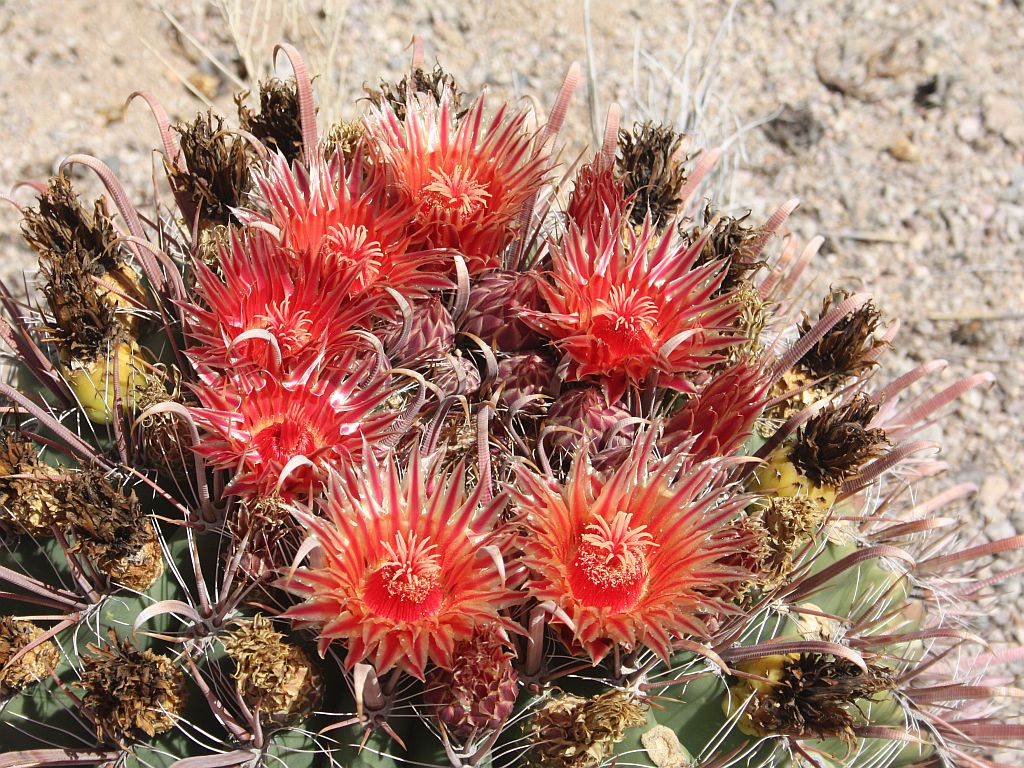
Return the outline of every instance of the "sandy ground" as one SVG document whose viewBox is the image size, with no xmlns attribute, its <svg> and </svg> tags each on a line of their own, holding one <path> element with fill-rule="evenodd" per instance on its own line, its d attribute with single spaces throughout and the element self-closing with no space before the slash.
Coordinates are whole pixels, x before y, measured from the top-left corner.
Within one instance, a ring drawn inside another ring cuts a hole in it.
<svg viewBox="0 0 1024 768">
<path fill-rule="evenodd" d="M 969 394 L 929 436 L 940 436 L 955 479 L 976 482 L 980 491 L 962 510 L 976 536 L 991 539 L 1024 532 L 1024 477 L 1020 474 L 1024 420 L 1024 365 L 1018 352 L 1024 330 L 1024 156 L 1021 62 L 1024 58 L 1024 13 L 1010 0 L 848 0 L 844 1 L 748 0 L 729 15 L 729 3 L 704 0 L 625 3 L 596 0 L 589 5 L 595 97 L 599 112 L 616 100 L 626 115 L 684 120 L 683 95 L 701 91 L 700 63 L 712 62 L 715 84 L 702 103 L 706 142 L 728 141 L 733 201 L 761 215 L 795 194 L 804 201 L 791 223 L 800 236 L 825 235 L 827 244 L 813 268 L 818 295 L 830 284 L 869 289 L 890 317 L 900 317 L 903 328 L 887 368 L 896 373 L 933 357 L 949 360 L 943 383 L 985 369 L 997 375 L 995 386 Z M 346 116 L 363 83 L 399 76 L 408 66 L 410 37 L 415 33 L 470 92 L 487 83 L 497 99 L 533 94 L 548 105 L 570 61 L 587 62 L 584 8 L 581 2 L 308 2 L 305 14 L 291 14 L 262 2 L 247 3 L 235 20 L 243 55 L 231 44 L 219 6 L 196 0 L 158 5 L 140 0 L 0 2 L 0 185 L 48 175 L 63 155 L 89 151 L 110 165 L 138 200 L 151 195 L 157 131 L 141 103 L 121 111 L 126 95 L 141 87 L 154 93 L 175 117 L 189 117 L 203 106 L 195 92 L 230 113 L 234 81 L 269 65 L 273 43 L 282 36 L 301 44 L 318 72 L 324 117 Z M 12 209 L 0 209 L 0 265 L 8 277 L 32 265 Z M 993 618 L 993 635 L 1024 640 L 1023 597 L 1020 581 L 1003 588 L 1006 601 Z M 575 101 L 568 133 L 576 149 L 589 139 L 592 118 L 585 91 Z M 197 44 L 224 62 L 226 73 L 212 64 Z"/>
</svg>

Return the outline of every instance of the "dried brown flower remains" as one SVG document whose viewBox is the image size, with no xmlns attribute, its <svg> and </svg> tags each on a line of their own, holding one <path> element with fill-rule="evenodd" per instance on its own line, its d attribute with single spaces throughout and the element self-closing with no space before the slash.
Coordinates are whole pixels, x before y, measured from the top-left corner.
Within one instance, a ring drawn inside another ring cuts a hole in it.
<svg viewBox="0 0 1024 768">
<path fill-rule="evenodd" d="M 249 706 L 258 709 L 265 718 L 284 724 L 309 715 L 315 708 L 322 694 L 322 679 L 309 656 L 303 649 L 285 642 L 284 635 L 275 630 L 270 620 L 257 614 L 251 621 L 244 622 L 223 639 L 225 650 L 234 663 L 234 677 L 239 691 Z"/>
<path fill-rule="evenodd" d="M 871 697 L 894 688 L 897 683 L 890 670 L 868 663 L 866 671 L 849 660 L 814 654 L 801 654 L 798 660 L 784 664 L 780 680 L 769 686 L 767 692 L 752 697 L 744 713 L 755 731 L 767 735 L 784 735 L 796 738 L 854 738 L 857 719 L 854 713 L 857 700 Z"/>
<path fill-rule="evenodd" d="M 90 359 L 115 336 L 120 327 L 116 318 L 119 302 L 112 292 L 135 296 L 139 291 L 121 271 L 124 264 L 118 233 L 102 199 L 97 199 L 92 215 L 84 210 L 67 177 L 60 175 L 51 178 L 46 192 L 40 195 L 38 209 L 26 209 L 23 216 L 23 233 L 26 240 L 38 253 L 44 293 L 54 322 L 46 327 L 48 335 L 74 357 Z"/>
<path fill-rule="evenodd" d="M 818 341 L 798 362 L 797 366 L 813 378 L 841 381 L 860 374 L 874 366 L 876 353 L 886 343 L 875 336 L 882 316 L 873 302 L 869 301 L 858 309 L 843 318 Z M 824 317 L 834 305 L 843 302 L 851 294 L 841 289 L 833 290 L 824 298 L 819 318 Z M 809 333 L 813 324 L 806 315 L 799 326 L 801 334 Z"/>
<path fill-rule="evenodd" d="M 382 80 L 378 89 L 363 86 L 368 98 L 375 106 L 380 107 L 385 103 L 389 104 L 400 121 L 405 119 L 407 101 L 411 93 L 429 95 L 440 105 L 445 89 L 450 93 L 456 119 L 468 112 L 468 107 L 463 107 L 464 96 L 452 75 L 444 70 L 439 64 L 435 64 L 434 70 L 428 71 L 416 66 L 411 75 L 406 75 L 398 82 L 393 84 Z"/>
<path fill-rule="evenodd" d="M 44 634 L 43 630 L 30 622 L 16 619 L 8 616 L 0 616 L 0 692 L 20 689 L 49 675 L 56 667 L 60 659 L 60 653 L 52 640 L 45 640 L 26 652 L 15 662 L 11 663 L 14 656 L 35 642 Z"/>
<path fill-rule="evenodd" d="M 738 218 L 727 216 L 720 217 L 712 232 L 706 241 L 697 260 L 696 266 L 722 260 L 725 264 L 722 282 L 717 292 L 718 295 L 732 291 L 742 285 L 756 271 L 767 264 L 760 256 L 766 234 L 762 227 L 744 225 L 750 215 L 750 211 Z M 705 228 L 711 225 L 714 219 L 714 213 L 708 205 L 703 214 Z M 692 243 L 697 241 L 704 233 L 698 228 L 686 234 L 687 239 Z"/>
<path fill-rule="evenodd" d="M 163 570 L 162 553 L 154 525 L 143 513 L 138 499 L 134 493 L 126 494 L 99 471 L 89 470 L 77 474 L 58 486 L 57 493 L 63 508 L 67 524 L 76 539 L 69 552 L 85 554 L 100 571 L 116 582 L 130 589 L 143 591 L 153 584 Z"/>
<path fill-rule="evenodd" d="M 783 584 L 794 567 L 793 557 L 812 537 L 825 518 L 826 510 L 809 498 L 802 496 L 766 497 L 766 504 L 756 512 L 756 524 L 764 534 L 758 538 L 762 545 L 757 552 L 760 561 L 755 571 L 758 575 L 759 586 L 763 589 L 770 590 Z"/>
<path fill-rule="evenodd" d="M 260 96 L 260 107 L 258 113 L 250 109 L 243 102 L 249 95 L 247 91 L 236 96 L 239 118 L 242 129 L 252 134 L 272 150 L 276 150 L 282 153 L 290 164 L 300 156 L 303 144 L 297 87 L 294 79 L 286 81 L 273 78 L 259 84 Z"/>
<path fill-rule="evenodd" d="M 37 535 L 50 535 L 51 524 L 58 519 L 60 504 L 52 492 L 57 471 L 41 462 L 34 444 L 14 429 L 4 429 L 0 434 L 0 505 L 6 514 L 0 520 L 0 527 L 6 527 L 10 523 L 16 532 Z"/>
<path fill-rule="evenodd" d="M 590 768 L 598 765 L 612 753 L 614 745 L 622 740 L 627 729 L 645 723 L 645 708 L 633 694 L 618 690 L 611 690 L 590 698 L 566 694 L 552 697 L 539 708 L 532 720 L 532 764 L 546 768 Z"/>
<path fill-rule="evenodd" d="M 854 476 L 865 463 L 884 454 L 890 443 L 884 430 L 868 426 L 879 410 L 866 396 L 860 396 L 843 406 L 829 406 L 799 429 L 791 453 L 792 460 L 805 476 L 817 485 L 837 487 Z"/>
<path fill-rule="evenodd" d="M 201 230 L 219 224 L 227 224 L 232 220 L 231 208 L 240 206 L 250 182 L 249 164 L 253 157 L 245 139 L 231 135 L 225 130 L 223 118 L 209 113 L 199 115 L 190 123 L 179 123 L 174 127 L 179 136 L 180 149 L 185 165 L 184 171 L 170 164 L 166 165 L 168 175 L 174 189 L 188 195 L 198 215 Z"/>
<path fill-rule="evenodd" d="M 152 737 L 173 727 L 184 706 L 186 693 L 184 674 L 166 657 L 149 650 L 138 650 L 127 639 L 119 642 L 111 629 L 109 646 L 99 647 L 93 644 L 88 645 L 90 654 L 82 657 L 81 676 L 76 685 L 84 689 L 83 702 L 92 715 L 98 740 L 125 748 L 145 736 Z"/>
<path fill-rule="evenodd" d="M 625 192 L 629 196 L 635 195 L 630 215 L 631 222 L 640 227 L 649 211 L 654 226 L 659 232 L 664 230 L 676 215 L 682 202 L 680 192 L 686 181 L 686 175 L 682 166 L 681 148 L 684 136 L 667 126 L 648 122 L 634 124 L 632 132 L 620 129 L 616 162 L 617 168 L 623 179 Z"/>
</svg>

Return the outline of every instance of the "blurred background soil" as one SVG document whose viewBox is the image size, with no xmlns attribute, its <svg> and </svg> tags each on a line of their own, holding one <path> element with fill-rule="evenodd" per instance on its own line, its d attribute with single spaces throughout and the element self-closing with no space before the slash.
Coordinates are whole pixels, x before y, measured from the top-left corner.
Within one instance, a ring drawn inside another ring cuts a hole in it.
<svg viewBox="0 0 1024 768">
<path fill-rule="evenodd" d="M 947 383 L 984 369 L 997 375 L 994 386 L 969 393 L 926 436 L 940 440 L 954 480 L 976 483 L 979 492 L 957 510 L 979 541 L 1024 533 L 1024 374 L 1020 348 L 1024 326 L 1024 11 L 1012 0 L 819 0 L 748 0 L 735 5 L 715 0 L 621 2 L 608 0 L 518 3 L 445 0 L 152 2 L 145 0 L 0 0 L 0 189 L 24 179 L 43 179 L 71 152 L 90 152 L 111 166 L 137 201 L 151 200 L 160 169 L 157 128 L 141 101 L 123 109 L 128 93 L 144 88 L 161 100 L 173 118 L 190 118 L 208 102 L 233 117 L 233 92 L 269 71 L 274 42 L 290 39 L 306 53 L 317 78 L 323 120 L 355 116 L 362 85 L 400 77 L 409 67 L 411 36 L 423 38 L 429 62 L 436 57 L 471 94 L 487 84 L 492 101 L 532 97 L 549 106 L 571 61 L 579 61 L 596 76 L 574 99 L 567 134 L 570 158 L 592 142 L 593 117 L 617 101 L 627 121 L 647 117 L 687 125 L 695 110 L 701 118 L 697 144 L 726 143 L 727 161 L 718 182 L 738 212 L 750 208 L 758 219 L 794 195 L 802 201 L 790 225 L 803 240 L 820 233 L 826 242 L 811 271 L 816 281 L 806 303 L 813 312 L 829 285 L 869 290 L 889 317 L 899 317 L 902 329 L 883 373 L 890 376 L 937 357 L 950 363 L 937 379 Z M 34 266 L 12 207 L 0 207 L 0 273 L 14 282 Z M 1024 640 L 1024 596 L 1018 579 L 1005 587 L 990 624 L 991 636 Z M 96 193 L 95 181 L 82 174 L 79 190 Z"/>
</svg>

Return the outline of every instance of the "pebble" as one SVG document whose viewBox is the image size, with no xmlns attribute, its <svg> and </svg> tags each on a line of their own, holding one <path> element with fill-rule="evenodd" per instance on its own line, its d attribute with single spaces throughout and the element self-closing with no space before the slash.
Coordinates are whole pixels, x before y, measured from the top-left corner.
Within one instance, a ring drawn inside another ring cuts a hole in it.
<svg viewBox="0 0 1024 768">
<path fill-rule="evenodd" d="M 956 128 L 956 132 L 959 138 L 966 142 L 971 143 L 975 141 L 981 137 L 983 133 L 983 125 L 981 119 L 977 116 L 970 116 L 961 119 L 957 124 Z"/>
<path fill-rule="evenodd" d="M 977 496 L 978 502 L 985 507 L 994 507 L 999 504 L 1010 490 L 1010 482 L 1004 475 L 992 474 L 985 477 Z"/>
<path fill-rule="evenodd" d="M 1024 108 L 1018 98 L 1014 98 L 1000 94 L 986 94 L 982 100 L 984 123 L 989 130 L 1000 135 L 1006 141 L 1017 146 L 1024 146 Z"/>
<path fill-rule="evenodd" d="M 919 161 L 921 157 L 920 149 L 906 136 L 901 136 L 888 148 L 888 152 L 898 161 L 912 163 Z"/>
<path fill-rule="evenodd" d="M 1017 531 L 1012 522 L 1006 518 L 1002 518 L 994 521 L 985 527 L 984 531 L 985 535 L 990 541 L 994 541 L 1015 536 Z"/>
</svg>

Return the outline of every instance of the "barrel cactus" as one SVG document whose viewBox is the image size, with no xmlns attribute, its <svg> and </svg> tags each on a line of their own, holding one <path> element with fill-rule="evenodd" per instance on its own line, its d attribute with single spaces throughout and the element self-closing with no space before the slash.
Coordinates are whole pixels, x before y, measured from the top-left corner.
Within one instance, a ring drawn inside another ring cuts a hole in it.
<svg viewBox="0 0 1024 768">
<path fill-rule="evenodd" d="M 0 766 L 530 766 L 985 766 L 1020 736 L 1003 664 L 1020 653 L 993 651 L 971 631 L 968 606 L 996 582 L 976 575 L 989 558 L 1024 545 L 1022 537 L 975 546 L 962 541 L 953 508 L 972 488 L 958 484 L 926 497 L 914 488 L 943 470 L 921 432 L 944 406 L 990 378 L 982 373 L 940 390 L 930 384 L 931 362 L 882 382 L 878 364 L 898 330 L 867 295 L 830 289 L 810 308 L 795 287 L 822 240 L 801 246 L 785 227 L 792 200 L 761 223 L 717 209 L 706 184 L 718 151 L 693 151 L 671 124 L 622 125 L 610 110 L 603 144 L 577 168 L 557 163 L 558 138 L 580 72 L 572 66 L 547 116 L 465 94 L 441 68 L 425 69 L 418 48 L 408 77 L 370 90 L 358 121 L 318 126 L 311 80 L 298 51 L 281 45 L 295 76 L 262 84 L 258 107 L 241 105 L 236 128 L 211 112 L 173 124 L 154 97 L 139 93 L 154 115 L 167 178 L 156 206 L 139 211 L 102 161 L 72 154 L 54 177 L 3 196 L 20 212 L 25 239 L 39 256 L 38 292 L 26 297 L 4 287 L 1 332 L 12 358 L 1 435 Z M 108 194 L 91 204 L 79 198 L 67 170 L 76 164 L 97 173 Z"/>
</svg>

